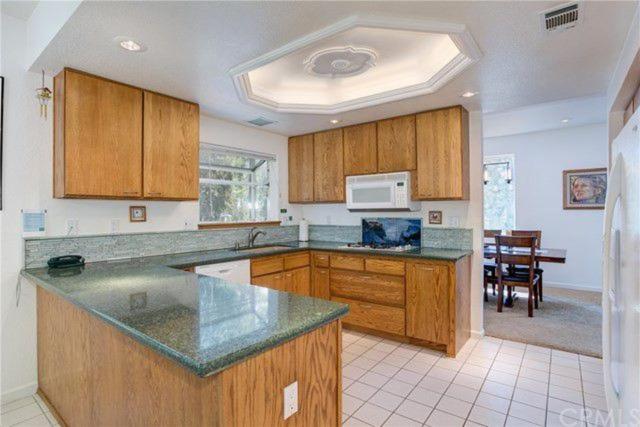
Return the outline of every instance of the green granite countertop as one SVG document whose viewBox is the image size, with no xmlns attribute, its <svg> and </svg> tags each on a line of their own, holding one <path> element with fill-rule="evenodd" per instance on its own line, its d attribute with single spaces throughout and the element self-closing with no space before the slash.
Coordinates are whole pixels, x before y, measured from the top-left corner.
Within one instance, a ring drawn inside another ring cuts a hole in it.
<svg viewBox="0 0 640 427">
<path fill-rule="evenodd" d="M 201 377 L 211 375 L 245 359 L 286 342 L 343 316 L 349 311 L 347 305 L 246 284 L 232 284 L 216 278 L 203 276 L 150 262 L 132 260 L 128 261 L 88 263 L 85 267 L 51 271 L 47 268 L 26 269 L 22 272 L 23 276 L 40 286 L 59 295 L 93 315 L 116 327 L 139 342 L 178 362 Z"/>
<path fill-rule="evenodd" d="M 347 305 L 246 284 L 232 284 L 220 279 L 184 272 L 181 268 L 305 250 L 323 250 L 454 261 L 471 254 L 471 251 L 428 248 L 396 253 L 342 248 L 345 243 L 311 241 L 281 243 L 285 248 L 255 253 L 227 249 L 88 263 L 85 267 L 51 271 L 47 267 L 22 270 L 22 275 L 36 284 L 59 295 L 83 309 L 119 329 L 139 342 L 178 362 L 201 377 L 213 374 L 245 359 L 276 346 L 339 318 L 348 313 Z"/>
</svg>

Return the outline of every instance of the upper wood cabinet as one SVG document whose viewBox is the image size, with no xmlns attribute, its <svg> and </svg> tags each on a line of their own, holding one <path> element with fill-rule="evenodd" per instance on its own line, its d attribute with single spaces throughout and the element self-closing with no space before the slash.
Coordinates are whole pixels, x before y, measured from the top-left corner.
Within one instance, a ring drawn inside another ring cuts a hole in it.
<svg viewBox="0 0 640 427">
<path fill-rule="evenodd" d="M 389 172 L 414 170 L 416 167 L 416 124 L 414 115 L 410 115 L 384 120 L 377 122 L 377 146 L 378 172 L 384 173 Z"/>
<path fill-rule="evenodd" d="M 65 69 L 54 78 L 54 198 L 93 198 L 195 200 L 199 199 L 199 109 L 198 105 L 70 69 Z"/>
<path fill-rule="evenodd" d="M 65 69 L 54 78 L 54 145 L 53 152 L 54 166 L 54 198 L 137 198 L 142 196 L 142 129 L 143 95 L 140 89 L 76 71 Z"/>
<path fill-rule="evenodd" d="M 450 304 L 448 270 L 446 266 L 425 262 L 409 262 L 406 266 L 406 335 L 410 337 L 429 341 L 435 343 L 448 344 L 450 336 L 450 323 L 449 302 Z"/>
<path fill-rule="evenodd" d="M 288 144 L 288 166 L 289 188 L 289 201 L 292 203 L 304 203 L 313 202 L 314 198 L 313 190 L 314 186 L 313 182 L 314 178 L 314 155 L 313 134 L 291 137 Z"/>
<path fill-rule="evenodd" d="M 314 134 L 314 154 L 313 158 L 314 178 L 314 201 L 319 202 L 344 202 L 345 198 L 345 190 L 343 160 L 343 140 L 342 129 L 335 129 Z"/>
<path fill-rule="evenodd" d="M 377 145 L 377 126 L 375 122 L 343 128 L 344 150 L 344 174 L 349 175 L 372 174 L 378 172 Z"/>
<path fill-rule="evenodd" d="M 144 91 L 144 196 L 148 198 L 155 198 L 179 200 L 197 200 L 199 196 L 199 106 L 195 104 L 152 92 Z"/>
<path fill-rule="evenodd" d="M 435 200 L 450 199 L 469 200 L 469 147 L 468 112 L 461 106 L 420 113 L 416 117 L 417 170 L 414 175 L 414 198 L 422 200 Z"/>
</svg>

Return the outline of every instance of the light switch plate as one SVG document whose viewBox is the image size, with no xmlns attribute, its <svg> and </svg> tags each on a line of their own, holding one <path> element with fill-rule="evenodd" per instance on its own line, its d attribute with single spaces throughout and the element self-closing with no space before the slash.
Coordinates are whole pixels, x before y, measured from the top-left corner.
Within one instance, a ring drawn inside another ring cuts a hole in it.
<svg viewBox="0 0 640 427">
<path fill-rule="evenodd" d="M 284 419 L 287 419 L 298 411 L 298 385 L 297 381 L 292 383 L 284 388 Z"/>
<path fill-rule="evenodd" d="M 452 217 L 448 217 L 447 222 L 449 227 L 459 227 L 460 225 L 460 218 L 457 216 L 450 216 Z"/>
</svg>

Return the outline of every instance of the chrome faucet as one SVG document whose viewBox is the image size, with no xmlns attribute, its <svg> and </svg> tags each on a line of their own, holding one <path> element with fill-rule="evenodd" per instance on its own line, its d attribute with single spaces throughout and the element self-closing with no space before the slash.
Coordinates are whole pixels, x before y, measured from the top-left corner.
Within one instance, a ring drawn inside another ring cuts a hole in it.
<svg viewBox="0 0 640 427">
<path fill-rule="evenodd" d="M 262 235 L 266 236 L 265 232 L 260 230 L 253 232 L 258 228 L 256 227 L 252 227 L 249 233 L 247 244 L 248 247 L 251 248 L 254 246 L 254 242 L 257 237 L 262 234 Z"/>
</svg>

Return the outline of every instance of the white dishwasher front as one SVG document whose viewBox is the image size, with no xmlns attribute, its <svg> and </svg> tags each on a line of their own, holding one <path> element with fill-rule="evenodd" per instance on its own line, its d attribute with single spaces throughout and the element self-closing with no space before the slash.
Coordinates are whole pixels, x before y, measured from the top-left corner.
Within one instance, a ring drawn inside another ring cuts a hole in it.
<svg viewBox="0 0 640 427">
<path fill-rule="evenodd" d="M 199 274 L 223 279 L 231 283 L 244 284 L 250 284 L 251 279 L 250 274 L 250 260 L 241 260 L 239 261 L 234 261 L 200 266 L 196 266 L 195 273 Z"/>
</svg>

